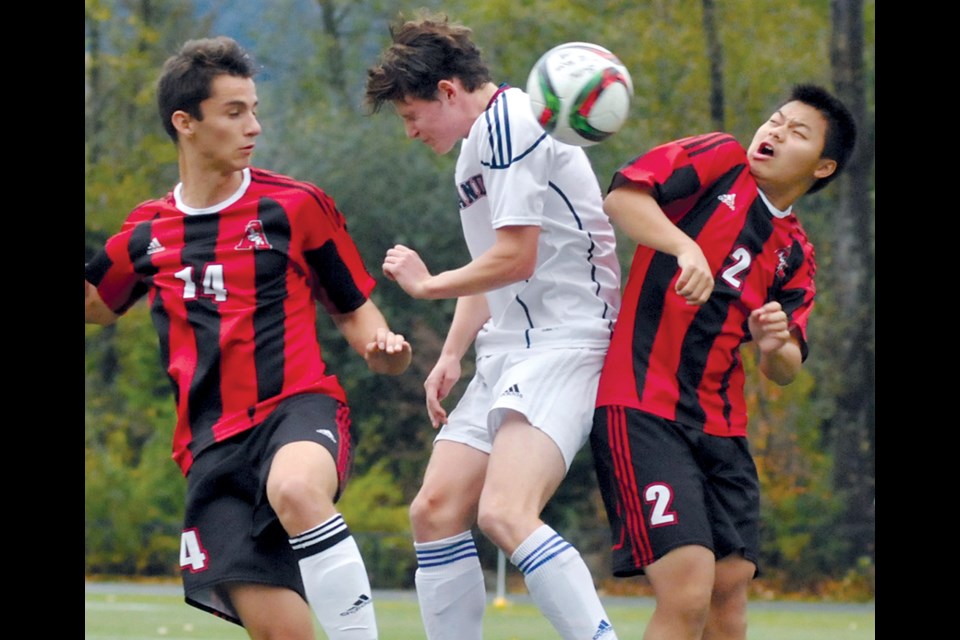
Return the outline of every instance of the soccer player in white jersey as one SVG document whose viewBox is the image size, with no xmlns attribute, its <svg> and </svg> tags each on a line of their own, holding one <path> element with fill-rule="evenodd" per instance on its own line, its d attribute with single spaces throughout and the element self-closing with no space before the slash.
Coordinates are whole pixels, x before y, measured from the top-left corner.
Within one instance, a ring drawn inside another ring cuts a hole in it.
<svg viewBox="0 0 960 640">
<path fill-rule="evenodd" d="M 463 232 L 472 259 L 462 267 L 432 275 L 416 250 L 398 244 L 387 252 L 382 271 L 414 298 L 425 299 L 457 298 L 456 309 L 440 357 L 425 382 L 427 412 L 434 428 L 439 428 L 423 482 L 410 510 L 418 567 L 415 579 L 423 620 L 429 640 L 480 640 L 486 599 L 484 580 L 472 533 L 475 524 L 523 573 L 531 597 L 562 638 L 570 640 L 615 640 L 616 634 L 598 596 L 593 579 L 579 552 L 539 517 L 589 435 L 598 380 L 618 309 L 620 280 L 613 228 L 602 210 L 601 190 L 584 150 L 547 137 L 534 118 L 525 92 L 494 83 L 468 28 L 429 14 L 392 26 L 392 43 L 368 72 L 365 99 L 374 113 L 387 103 L 394 105 L 409 138 L 419 139 L 439 155 L 462 143 L 455 175 Z M 476 374 L 450 416 L 441 404 L 461 376 L 461 360 L 473 343 L 477 355 Z"/>
</svg>

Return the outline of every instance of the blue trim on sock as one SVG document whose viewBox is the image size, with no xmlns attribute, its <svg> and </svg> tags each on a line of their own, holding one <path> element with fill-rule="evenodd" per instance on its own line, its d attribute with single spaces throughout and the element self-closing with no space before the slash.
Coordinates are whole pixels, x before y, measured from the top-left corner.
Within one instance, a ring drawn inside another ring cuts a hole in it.
<svg viewBox="0 0 960 640">
<path fill-rule="evenodd" d="M 554 534 L 536 548 L 521 561 L 516 565 L 524 575 L 529 575 L 538 568 L 573 547 L 558 534 Z"/>
<path fill-rule="evenodd" d="M 446 546 L 438 549 L 417 549 L 416 554 L 419 568 L 425 568 L 445 565 L 450 564 L 462 559 L 472 557 L 479 557 L 473 540 L 469 539 L 455 544 Z"/>
</svg>

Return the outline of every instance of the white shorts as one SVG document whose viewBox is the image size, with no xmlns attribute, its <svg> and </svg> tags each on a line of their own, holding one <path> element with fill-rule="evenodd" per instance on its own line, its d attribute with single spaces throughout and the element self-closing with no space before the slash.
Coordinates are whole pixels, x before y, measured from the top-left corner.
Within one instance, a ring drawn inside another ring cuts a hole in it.
<svg viewBox="0 0 960 640">
<path fill-rule="evenodd" d="M 524 415 L 530 423 L 550 437 L 560 449 L 568 470 L 577 453 L 586 442 L 591 429 L 600 373 L 604 362 L 605 351 L 589 349 L 552 349 L 533 352 L 527 351 L 499 353 L 477 359 L 476 372 L 456 407 L 448 416 L 448 422 L 442 427 L 435 440 L 448 440 L 462 443 L 487 453 L 491 452 L 493 440 L 502 421 L 505 410 L 514 410 Z"/>
</svg>

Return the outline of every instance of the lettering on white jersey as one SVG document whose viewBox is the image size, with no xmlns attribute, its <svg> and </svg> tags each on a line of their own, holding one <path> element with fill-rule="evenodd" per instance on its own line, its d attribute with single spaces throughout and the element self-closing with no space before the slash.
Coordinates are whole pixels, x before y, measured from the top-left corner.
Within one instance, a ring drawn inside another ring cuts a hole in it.
<svg viewBox="0 0 960 640">
<path fill-rule="evenodd" d="M 486 196 L 486 190 L 482 175 L 479 173 L 458 185 L 459 207 L 461 209 L 468 207 L 481 198 Z"/>
</svg>

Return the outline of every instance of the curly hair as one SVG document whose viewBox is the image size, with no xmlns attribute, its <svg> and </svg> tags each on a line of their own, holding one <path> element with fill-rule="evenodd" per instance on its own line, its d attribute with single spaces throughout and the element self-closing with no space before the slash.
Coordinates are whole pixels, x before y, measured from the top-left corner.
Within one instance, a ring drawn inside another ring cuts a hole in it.
<svg viewBox="0 0 960 640">
<path fill-rule="evenodd" d="M 385 102 L 401 101 L 409 97 L 426 100 L 436 100 L 439 80 L 458 78 L 467 91 L 474 91 L 491 80 L 490 70 L 483 60 L 480 49 L 471 40 L 472 30 L 462 25 L 450 22 L 445 14 L 422 14 L 415 19 L 404 21 L 401 15 L 390 28 L 392 43 L 382 54 L 378 63 L 368 69 L 364 101 L 373 113 L 378 112 Z"/>
</svg>

